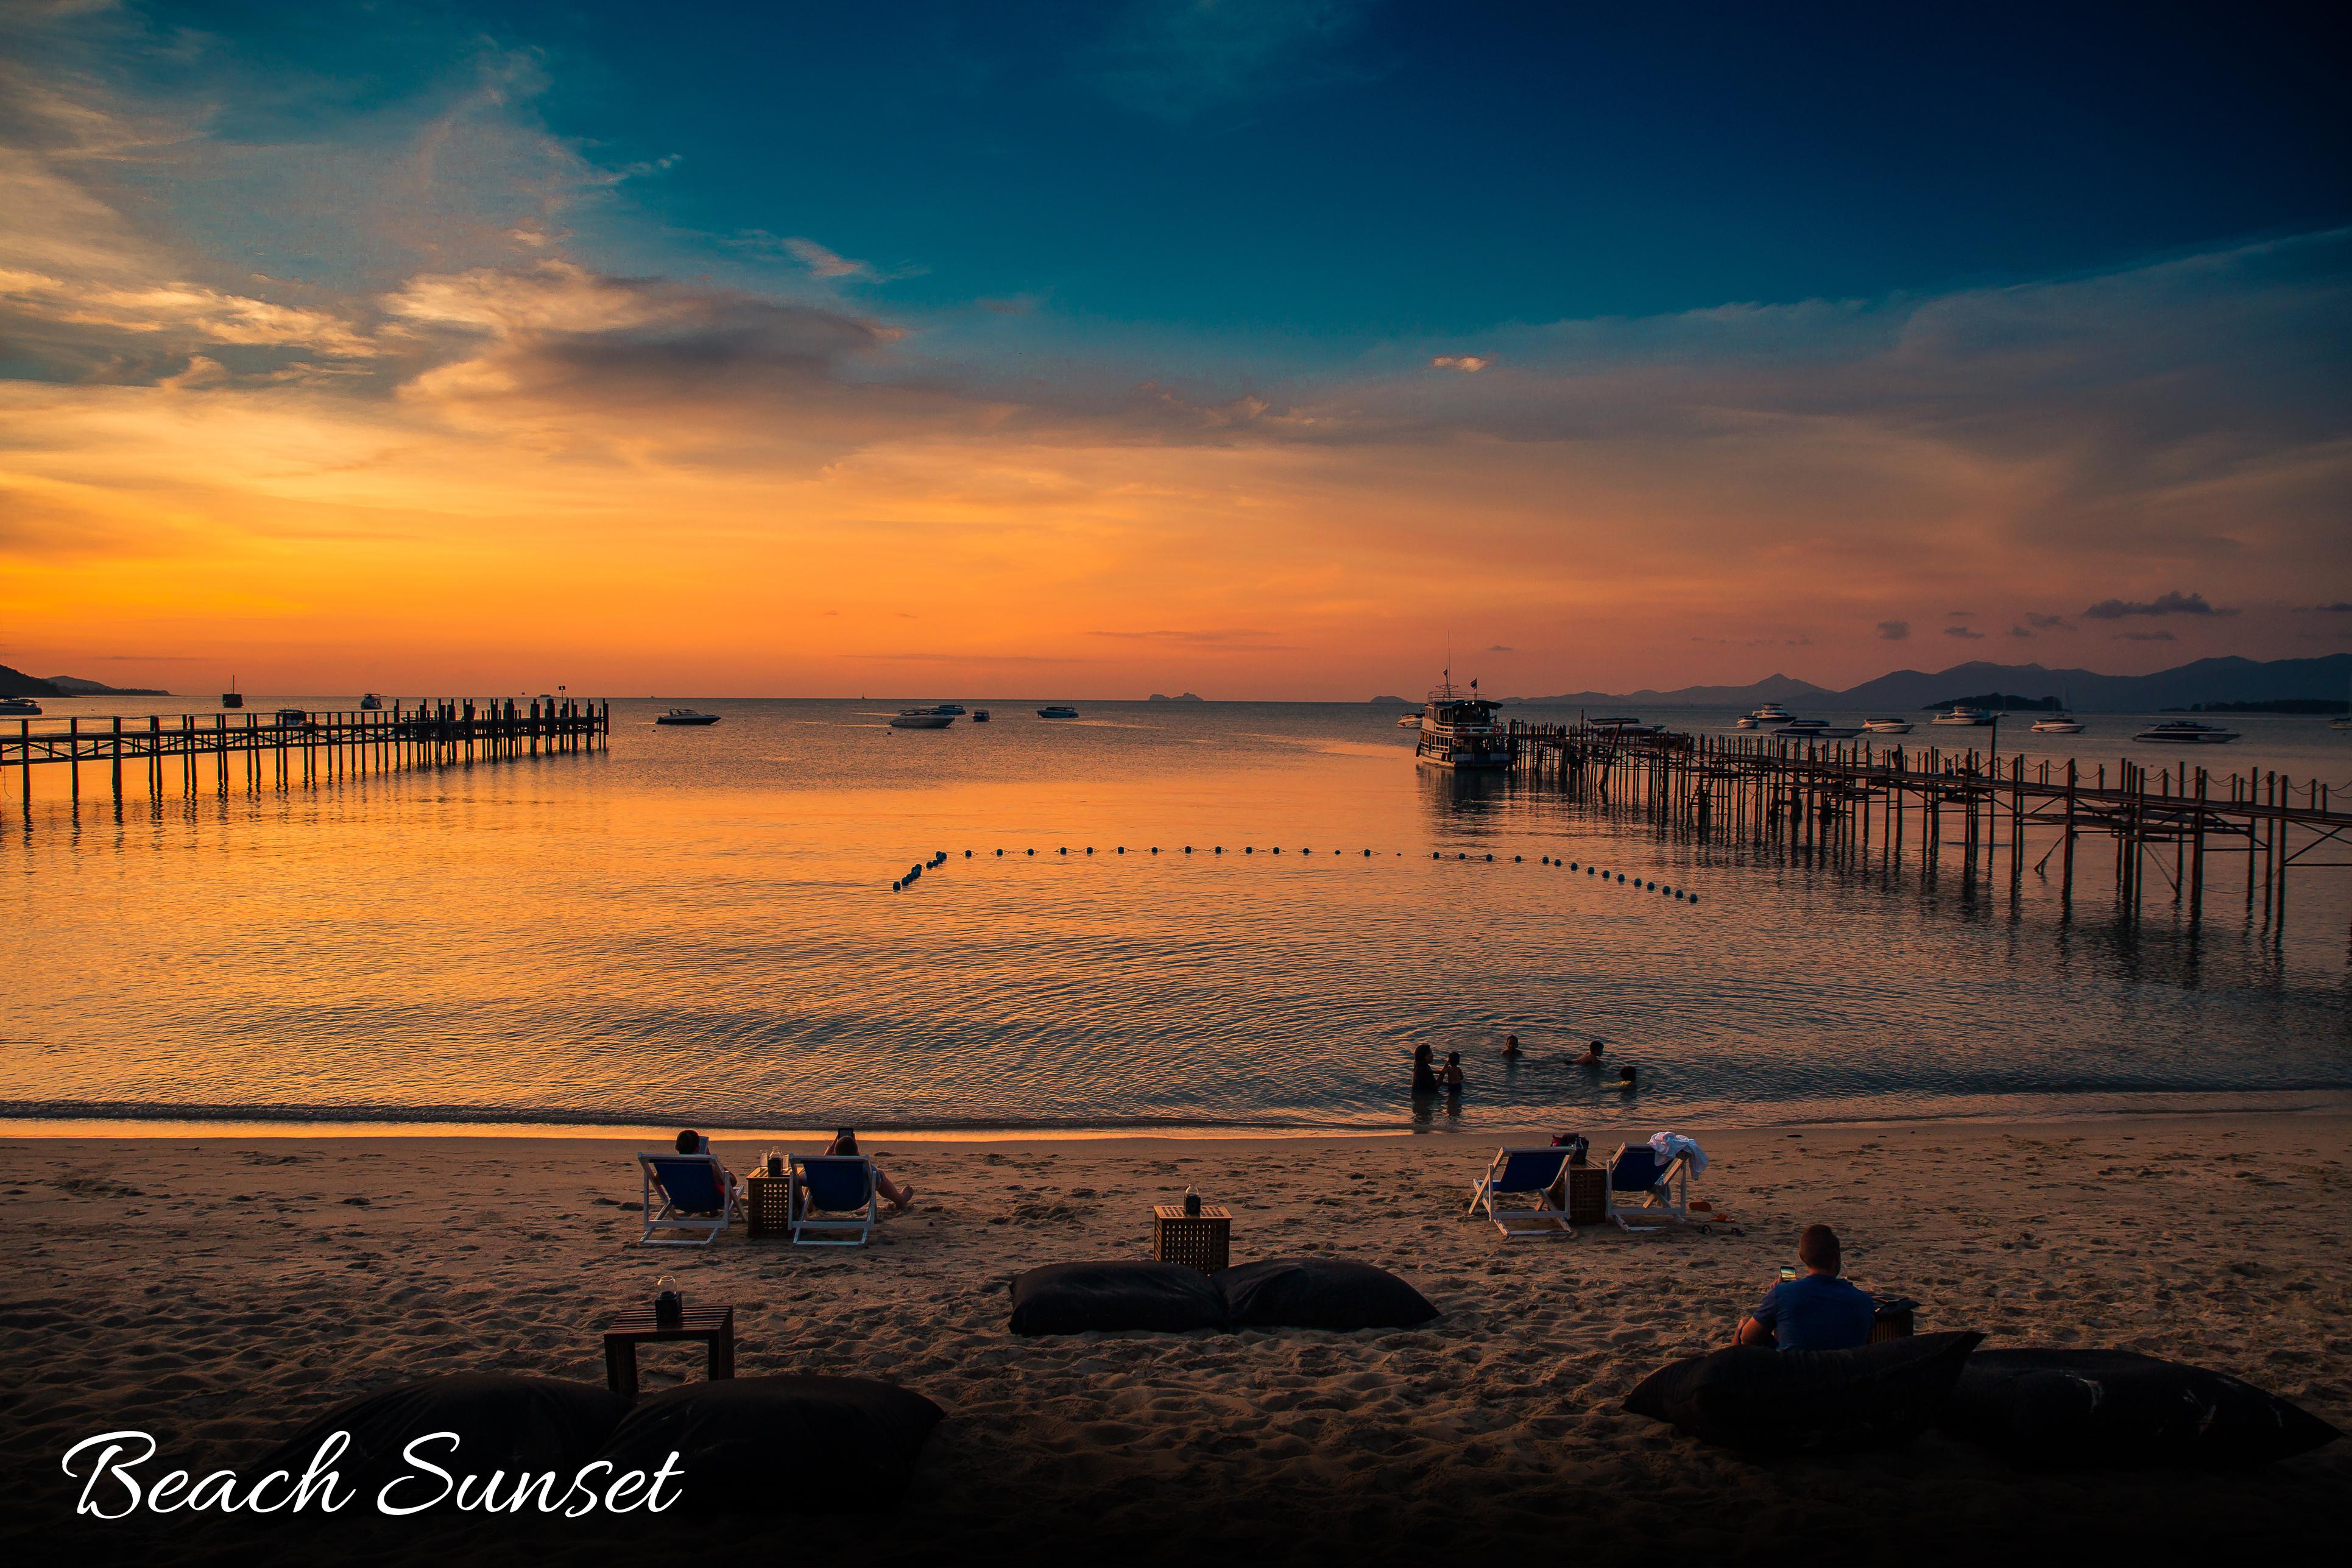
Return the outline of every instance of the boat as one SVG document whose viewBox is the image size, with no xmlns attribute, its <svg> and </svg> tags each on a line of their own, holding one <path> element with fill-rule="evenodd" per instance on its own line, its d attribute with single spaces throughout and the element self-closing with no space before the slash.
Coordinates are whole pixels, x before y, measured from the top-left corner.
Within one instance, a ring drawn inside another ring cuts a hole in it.
<svg viewBox="0 0 2352 1568">
<path fill-rule="evenodd" d="M 2084 732 L 2084 725 L 2063 711 L 2047 715 L 2036 721 L 2031 727 L 2032 732 L 2041 734 L 2078 734 Z"/>
<path fill-rule="evenodd" d="M 2188 721 L 2169 721 L 2156 724 L 2134 736 L 2135 741 L 2150 742 L 2209 744 L 2228 742 L 2239 738 L 2238 732 L 2222 728 Z"/>
<path fill-rule="evenodd" d="M 1038 717 L 1045 719 L 1075 719 L 1079 716 L 1077 709 L 1065 705 L 1050 705 L 1035 710 Z"/>
<path fill-rule="evenodd" d="M 1431 690 L 1422 716 L 1416 755 L 1418 763 L 1464 770 L 1505 768 L 1510 762 L 1509 739 L 1496 727 L 1496 717 L 1499 704 L 1478 695 L 1475 679 L 1465 692 L 1452 687 L 1449 670 L 1438 687 Z"/>
<path fill-rule="evenodd" d="M 1620 715 L 1586 721 L 1588 727 L 1598 730 L 1639 730 L 1646 728 L 1638 717 Z"/>
<path fill-rule="evenodd" d="M 1868 732 L 1881 734 L 1906 734 L 1912 732 L 1915 724 L 1909 721 L 1892 717 L 1865 720 L 1863 728 Z"/>
<path fill-rule="evenodd" d="M 1745 714 L 1735 720 L 1735 728 L 1744 731 L 1752 731 L 1759 727 L 1759 721 L 1751 714 Z"/>
<path fill-rule="evenodd" d="M 989 710 L 982 709 L 973 711 L 971 718 L 974 723 L 985 723 L 991 721 L 991 714 Z"/>
<path fill-rule="evenodd" d="M 655 721 L 658 726 L 707 726 L 719 721 L 719 716 L 686 708 L 674 708 L 656 717 Z"/>
<path fill-rule="evenodd" d="M 384 706 L 383 700 L 379 694 L 369 692 L 362 695 L 360 704 L 361 710 L 373 711 L 382 710 Z"/>
<path fill-rule="evenodd" d="M 242 693 L 236 689 L 237 682 L 233 675 L 229 689 L 221 695 L 221 704 L 226 709 L 235 710 L 244 708 L 244 699 Z"/>
<path fill-rule="evenodd" d="M 1786 724 L 1796 717 L 1781 704 L 1768 700 L 1745 717 L 1752 722 L 1740 727 L 1750 728 L 1769 724 Z"/>
<path fill-rule="evenodd" d="M 915 708 L 901 710 L 888 721 L 889 727 L 899 729 L 941 730 L 948 728 L 953 723 L 956 715 L 941 711 L 935 708 Z"/>
<path fill-rule="evenodd" d="M 931 711 L 954 717 L 965 715 L 968 710 L 963 705 L 950 702 L 940 704 L 934 707 Z"/>
<path fill-rule="evenodd" d="M 1980 727 L 1992 725 L 1995 721 L 1994 716 L 1986 710 L 1964 704 L 1956 704 L 1947 711 L 1936 713 L 1930 721 L 1933 726 Z"/>
<path fill-rule="evenodd" d="M 276 710 L 275 716 L 279 727 L 299 728 L 307 727 L 310 721 L 308 712 L 300 707 L 282 707 Z"/>
<path fill-rule="evenodd" d="M 1840 740 L 1855 738 L 1863 732 L 1860 726 L 1838 726 L 1822 720 L 1799 720 L 1772 732 L 1776 738 L 1811 740 Z"/>
<path fill-rule="evenodd" d="M 1418 728 L 1422 722 L 1422 714 L 1415 712 L 1400 716 L 1396 721 L 1398 728 Z"/>
<path fill-rule="evenodd" d="M 19 697 L 0 697 L 0 716 L 33 717 L 42 715 L 43 710 L 37 702 L 28 698 Z"/>
</svg>

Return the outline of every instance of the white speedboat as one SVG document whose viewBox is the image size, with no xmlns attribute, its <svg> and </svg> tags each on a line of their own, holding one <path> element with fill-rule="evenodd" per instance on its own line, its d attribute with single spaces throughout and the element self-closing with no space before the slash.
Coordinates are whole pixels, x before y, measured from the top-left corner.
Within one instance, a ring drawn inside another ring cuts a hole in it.
<svg viewBox="0 0 2352 1568">
<path fill-rule="evenodd" d="M 381 695 L 370 691 L 362 696 L 360 705 L 361 710 L 374 711 L 382 710 L 385 707 Z"/>
<path fill-rule="evenodd" d="M 1759 728 L 1759 721 L 1751 714 L 1745 714 L 1735 720 L 1735 728 L 1744 731 L 1752 731 Z"/>
<path fill-rule="evenodd" d="M 659 726 L 705 726 L 719 721 L 719 716 L 684 708 L 675 708 L 657 717 L 655 721 Z"/>
<path fill-rule="evenodd" d="M 2187 721 L 2170 721 L 2156 724 L 2136 735 L 2135 741 L 2150 742 L 2208 744 L 2228 742 L 2239 738 L 2238 732 L 2222 728 Z"/>
<path fill-rule="evenodd" d="M 953 723 L 955 716 L 934 708 L 915 708 L 899 711 L 887 721 L 890 727 L 899 729 L 940 730 L 950 727 Z"/>
<path fill-rule="evenodd" d="M 0 697 L 0 716 L 29 717 L 41 715 L 43 710 L 37 702 L 28 698 L 19 697 Z"/>
<path fill-rule="evenodd" d="M 1747 722 L 1739 726 L 1745 728 L 1790 723 L 1795 717 L 1781 703 L 1767 701 L 1746 716 Z"/>
<path fill-rule="evenodd" d="M 1910 721 L 1895 718 L 1866 719 L 1863 727 L 1866 731 L 1875 734 L 1906 734 L 1912 732 L 1915 725 Z"/>
<path fill-rule="evenodd" d="M 1859 726 L 1838 726 L 1820 719 L 1794 719 L 1772 731 L 1777 738 L 1807 739 L 1848 739 L 1857 737 L 1862 731 Z"/>
<path fill-rule="evenodd" d="M 1395 724 L 1400 728 L 1418 728 L 1422 722 L 1422 716 L 1418 713 L 1408 713 L 1398 718 Z"/>
<path fill-rule="evenodd" d="M 1499 704 L 1478 696 L 1475 679 L 1466 692 L 1452 688 L 1449 672 L 1439 687 L 1431 691 L 1422 716 L 1416 755 L 1419 763 L 1462 770 L 1507 768 L 1510 759 L 1509 741 L 1495 721 Z"/>
<path fill-rule="evenodd" d="M 1983 727 L 1995 723 L 1993 715 L 1983 710 L 1964 704 L 1956 704 L 1947 711 L 1936 713 L 1930 721 L 1933 726 Z"/>
<path fill-rule="evenodd" d="M 2032 732 L 2039 734 L 2078 734 L 2084 732 L 2084 725 L 2065 713 L 2061 712 L 2048 715 L 2035 721 L 2031 727 Z"/>
<path fill-rule="evenodd" d="M 1076 707 L 1065 705 L 1050 705 L 1036 710 L 1037 716 L 1045 719 L 1075 719 L 1080 716 Z"/>
</svg>

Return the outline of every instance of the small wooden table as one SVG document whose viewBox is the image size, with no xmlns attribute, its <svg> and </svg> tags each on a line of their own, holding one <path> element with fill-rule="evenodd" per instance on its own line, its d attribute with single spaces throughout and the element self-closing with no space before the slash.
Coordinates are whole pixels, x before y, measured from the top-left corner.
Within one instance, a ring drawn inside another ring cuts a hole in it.
<svg viewBox="0 0 2352 1568">
<path fill-rule="evenodd" d="M 787 1173 L 772 1176 L 761 1172 L 745 1178 L 745 1208 L 748 1234 L 752 1238 L 789 1236 L 794 1199 L 793 1177 Z"/>
<path fill-rule="evenodd" d="M 734 1378 L 734 1329 L 731 1307 L 687 1307 L 675 1323 L 657 1323 L 650 1305 L 621 1312 L 602 1331 L 609 1389 L 633 1401 L 638 1394 L 636 1346 L 648 1342 L 703 1341 L 708 1346 L 709 1376 L 712 1381 Z"/>
<path fill-rule="evenodd" d="M 1188 1215 L 1181 1204 L 1154 1205 L 1154 1258 L 1160 1260 L 1184 1264 L 1209 1274 L 1229 1267 L 1231 1214 L 1224 1206 L 1203 1205 L 1197 1215 Z"/>
</svg>

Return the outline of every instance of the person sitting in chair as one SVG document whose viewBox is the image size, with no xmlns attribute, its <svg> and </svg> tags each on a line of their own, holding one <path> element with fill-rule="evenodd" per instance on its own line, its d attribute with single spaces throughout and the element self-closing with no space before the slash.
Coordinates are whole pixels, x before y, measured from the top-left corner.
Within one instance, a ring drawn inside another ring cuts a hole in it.
<svg viewBox="0 0 2352 1568">
<path fill-rule="evenodd" d="M 910 1206 L 916 1193 L 910 1186 L 899 1186 L 876 1166 L 873 1173 L 877 1189 L 896 1213 L 903 1213 Z M 845 1127 L 838 1130 L 835 1136 L 824 1152 L 827 1155 L 856 1157 L 860 1154 L 854 1129 Z"/>
<path fill-rule="evenodd" d="M 1735 1343 L 1782 1350 L 1817 1351 L 1855 1348 L 1868 1343 L 1876 1314 L 1874 1298 L 1841 1278 L 1842 1250 L 1837 1234 L 1826 1225 L 1809 1226 L 1800 1236 L 1798 1252 L 1804 1274 L 1778 1283 L 1739 1324 Z"/>
<path fill-rule="evenodd" d="M 741 1190 L 740 1185 L 722 1162 L 719 1161 L 708 1137 L 692 1129 L 680 1130 L 675 1141 L 676 1152 L 681 1155 L 709 1155 L 718 1167 L 722 1190 L 740 1197 Z"/>
</svg>

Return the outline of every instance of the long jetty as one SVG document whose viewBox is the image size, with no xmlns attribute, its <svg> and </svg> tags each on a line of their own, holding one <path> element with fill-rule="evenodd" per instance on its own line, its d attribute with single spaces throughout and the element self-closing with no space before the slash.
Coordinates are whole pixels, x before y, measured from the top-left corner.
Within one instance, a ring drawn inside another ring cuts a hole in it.
<svg viewBox="0 0 2352 1568">
<path fill-rule="evenodd" d="M 1911 837 L 1923 872 L 1941 867 L 1947 850 L 1957 849 L 1964 891 L 2005 877 L 2016 888 L 2030 860 L 2038 876 L 2055 874 L 2063 900 L 2075 897 L 2077 843 L 2088 835 L 2114 840 L 2114 897 L 2134 921 L 2148 899 L 2165 895 L 2196 924 L 2222 882 L 2214 857 L 2244 856 L 2243 904 L 2281 931 L 2288 902 L 2288 872 L 2352 868 L 2352 812 L 2335 808 L 2330 784 L 2261 769 L 2215 772 L 2185 757 L 2159 769 L 2128 758 L 2085 772 L 2075 760 L 2038 760 L 1977 748 L 1616 731 L 1605 726 L 1509 724 L 1513 766 L 1593 801 L 1645 816 L 1661 833 L 1780 843 L 1801 849 L 1900 864 Z"/>
<path fill-rule="evenodd" d="M 85 766 L 100 769 L 118 807 L 125 798 L 125 769 L 140 770 L 149 799 L 161 802 L 173 773 L 184 795 L 192 797 L 207 783 L 223 796 L 231 790 L 232 775 L 248 791 L 349 775 L 598 750 L 609 744 L 610 701 L 509 699 L 482 702 L 451 700 L 381 710 L 245 711 L 176 715 L 19 720 L 13 734 L 0 727 L 0 771 L 18 769 L 22 803 L 29 819 L 34 767 L 60 764 L 68 771 L 70 797 L 79 802 Z"/>
</svg>

